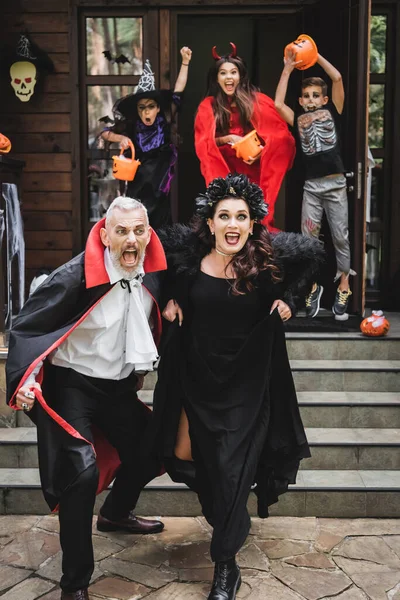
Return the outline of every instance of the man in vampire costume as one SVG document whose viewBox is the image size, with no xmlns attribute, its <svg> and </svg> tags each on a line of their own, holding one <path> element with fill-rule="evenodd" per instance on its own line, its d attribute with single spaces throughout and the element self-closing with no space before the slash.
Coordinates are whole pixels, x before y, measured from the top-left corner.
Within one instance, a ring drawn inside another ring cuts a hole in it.
<svg viewBox="0 0 400 600">
<path fill-rule="evenodd" d="M 52 273 L 31 296 L 16 319 L 11 332 L 7 365 L 7 399 L 12 408 L 25 410 L 37 425 L 40 474 L 44 495 L 52 511 L 59 507 L 60 541 L 63 552 L 61 587 L 63 600 L 84 600 L 88 598 L 87 590 L 94 566 L 91 532 L 95 492 L 105 489 L 115 476 L 114 484 L 100 511 L 96 527 L 102 531 L 122 530 L 141 534 L 162 532 L 163 523 L 137 518 L 132 514 L 141 490 L 160 470 L 158 462 L 139 457 L 139 451 L 151 413 L 136 397 L 145 373 L 152 368 L 156 359 L 161 320 L 157 302 L 161 271 L 166 269 L 165 255 L 158 237 L 149 227 L 147 211 L 139 201 L 129 198 L 116 198 L 107 211 L 106 218 L 96 224 L 89 235 L 85 251 Z"/>
</svg>

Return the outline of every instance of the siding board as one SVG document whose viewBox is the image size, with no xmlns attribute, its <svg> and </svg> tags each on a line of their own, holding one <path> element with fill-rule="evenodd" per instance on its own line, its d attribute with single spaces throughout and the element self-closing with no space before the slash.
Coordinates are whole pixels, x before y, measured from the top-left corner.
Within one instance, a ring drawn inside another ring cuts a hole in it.
<svg viewBox="0 0 400 600">
<path fill-rule="evenodd" d="M 48 53 L 68 52 L 68 33 L 36 33 L 33 40 L 38 46 L 42 50 Z"/>
<path fill-rule="evenodd" d="M 71 158 L 70 154 L 64 153 L 45 153 L 37 154 L 35 153 L 29 154 L 24 153 L 13 155 L 14 158 L 25 161 L 24 173 L 50 172 L 53 173 L 67 173 L 71 172 Z"/>
<path fill-rule="evenodd" d="M 28 269 L 37 269 L 45 267 L 52 269 L 54 269 L 68 261 L 72 258 L 72 251 L 66 250 L 42 250 L 35 252 L 27 252 L 26 264 Z"/>
<path fill-rule="evenodd" d="M 72 223 L 71 212 L 44 212 L 22 211 L 24 226 L 26 231 L 46 231 L 50 230 L 57 231 L 70 231 Z"/>
<path fill-rule="evenodd" d="M 14 133 L 11 135 L 12 145 L 12 152 L 21 153 L 33 153 L 71 152 L 71 137 L 69 133 Z"/>
<path fill-rule="evenodd" d="M 71 177 L 70 173 L 57 173 L 51 174 L 44 172 L 37 173 L 24 173 L 22 180 L 22 188 L 23 192 L 38 191 L 56 191 L 71 192 Z"/>
<path fill-rule="evenodd" d="M 68 23 L 69 21 L 67 13 L 21 13 L 13 15 L 9 15 L 7 20 L 12 32 L 21 33 L 28 31 L 34 42 L 34 33 L 48 33 L 53 32 L 64 33 L 68 33 Z"/>
<path fill-rule="evenodd" d="M 43 87 L 44 93 L 62 93 L 71 92 L 70 78 L 68 74 L 49 74 L 44 78 Z"/>
<path fill-rule="evenodd" d="M 31 211 L 72 211 L 72 194 L 69 192 L 31 192 L 25 191 L 22 195 L 22 209 L 24 212 Z"/>
<path fill-rule="evenodd" d="M 16 132 L 29 132 L 36 133 L 47 132 L 51 133 L 62 132 L 70 132 L 70 115 L 66 114 L 2 114 L 2 132 L 6 134 Z"/>
<path fill-rule="evenodd" d="M 68 231 L 25 231 L 25 241 L 27 249 L 44 250 L 67 250 L 71 251 L 72 247 L 72 232 Z"/>
<path fill-rule="evenodd" d="M 15 97 L 14 92 L 12 95 L 7 93 L 5 95 L 3 106 L 3 110 L 11 114 L 17 113 L 22 114 L 53 113 L 70 113 L 70 94 L 68 93 L 63 94 L 59 93 L 37 93 L 36 88 L 32 98 L 29 102 L 21 102 Z"/>
</svg>

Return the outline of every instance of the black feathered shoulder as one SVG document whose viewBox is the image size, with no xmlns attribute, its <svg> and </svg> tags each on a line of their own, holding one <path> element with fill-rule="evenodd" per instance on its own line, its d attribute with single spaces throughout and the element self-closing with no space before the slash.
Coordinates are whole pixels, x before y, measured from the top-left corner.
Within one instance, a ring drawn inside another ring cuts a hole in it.
<svg viewBox="0 0 400 600">
<path fill-rule="evenodd" d="M 276 263 L 281 271 L 283 279 L 280 285 L 284 300 L 292 306 L 298 305 L 309 292 L 313 283 L 316 279 L 320 268 L 324 260 L 324 252 L 323 245 L 319 240 L 295 233 L 282 232 L 270 235 Z M 185 273 L 194 276 L 199 269 L 201 261 L 207 253 L 207 250 L 189 226 L 180 224 L 176 224 L 162 230 L 158 233 L 166 254 L 169 268 L 177 274 Z"/>
</svg>

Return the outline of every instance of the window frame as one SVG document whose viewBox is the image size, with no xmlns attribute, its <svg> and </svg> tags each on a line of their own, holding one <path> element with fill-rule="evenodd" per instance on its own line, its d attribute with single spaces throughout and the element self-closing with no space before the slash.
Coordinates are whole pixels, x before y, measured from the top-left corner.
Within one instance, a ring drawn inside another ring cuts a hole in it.
<svg viewBox="0 0 400 600">
<path fill-rule="evenodd" d="M 100 152 L 94 151 L 88 147 L 88 88 L 92 86 L 104 86 L 125 85 L 133 87 L 138 84 L 141 75 L 91 75 L 87 73 L 86 21 L 87 17 L 122 18 L 142 18 L 142 51 L 143 63 L 149 57 L 156 79 L 156 86 L 158 86 L 157 75 L 159 71 L 158 64 L 159 56 L 158 39 L 159 33 L 158 10 L 150 9 L 137 6 L 127 7 L 82 8 L 78 10 L 77 19 L 78 24 L 77 31 L 78 55 L 76 80 L 79 88 L 79 131 L 76 138 L 78 159 L 76 162 L 77 170 L 74 189 L 80 196 L 80 219 L 81 239 L 83 243 L 94 224 L 90 219 L 90 208 L 89 187 L 87 181 L 87 169 L 88 161 L 96 156 L 100 159 Z M 115 149 L 108 152 L 101 151 L 101 158 L 108 159 L 115 153 Z M 102 127 L 99 123 L 99 132 Z"/>
</svg>

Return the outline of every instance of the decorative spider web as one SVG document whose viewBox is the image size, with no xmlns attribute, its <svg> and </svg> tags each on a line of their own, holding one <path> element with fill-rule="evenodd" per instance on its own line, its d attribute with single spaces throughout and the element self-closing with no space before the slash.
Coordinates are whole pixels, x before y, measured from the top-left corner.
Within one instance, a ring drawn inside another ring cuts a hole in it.
<svg viewBox="0 0 400 600">
<path fill-rule="evenodd" d="M 154 74 L 151 69 L 150 60 L 146 59 L 143 72 L 140 78 L 138 83 L 138 87 L 136 93 L 147 92 L 155 90 L 155 81 Z"/>
<path fill-rule="evenodd" d="M 35 59 L 36 57 L 31 54 L 30 49 L 30 44 L 29 40 L 26 36 L 22 35 L 21 35 L 18 42 L 16 51 L 17 55 L 29 59 Z"/>
</svg>

